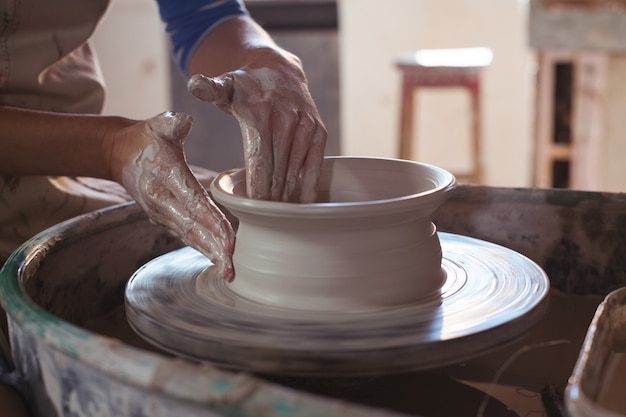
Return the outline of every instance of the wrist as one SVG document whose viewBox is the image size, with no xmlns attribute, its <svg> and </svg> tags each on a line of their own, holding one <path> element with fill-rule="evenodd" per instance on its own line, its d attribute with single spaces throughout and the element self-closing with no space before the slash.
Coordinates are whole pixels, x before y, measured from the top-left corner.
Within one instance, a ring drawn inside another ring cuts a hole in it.
<svg viewBox="0 0 626 417">
<path fill-rule="evenodd" d="M 302 64 L 299 58 L 295 55 L 277 46 L 266 46 L 257 46 L 248 48 L 245 55 L 244 65 L 252 68 L 284 66 L 296 67 L 300 69 L 302 68 Z"/>
<path fill-rule="evenodd" d="M 274 41 L 255 21 L 248 17 L 239 17 L 225 21 L 207 35 L 199 44 L 191 58 L 188 71 L 190 76 L 196 74 L 202 74 L 209 77 L 216 77 L 245 67 L 252 68 L 259 68 L 264 67 L 289 69 L 297 71 L 303 77 L 302 65 L 299 58 L 278 46 Z"/>
<path fill-rule="evenodd" d="M 122 117 L 112 116 L 107 116 L 106 121 L 101 128 L 98 135 L 100 147 L 100 152 L 103 158 L 103 170 L 105 179 L 109 179 L 122 184 L 122 172 L 124 167 L 127 163 L 126 159 L 128 151 L 129 140 L 128 129 L 137 122 Z"/>
<path fill-rule="evenodd" d="M 269 68 L 294 76 L 301 81 L 305 81 L 306 79 L 301 60 L 295 55 L 283 49 L 276 47 L 261 47 L 250 50 L 246 57 L 245 66 L 252 69 L 261 68 Z"/>
</svg>

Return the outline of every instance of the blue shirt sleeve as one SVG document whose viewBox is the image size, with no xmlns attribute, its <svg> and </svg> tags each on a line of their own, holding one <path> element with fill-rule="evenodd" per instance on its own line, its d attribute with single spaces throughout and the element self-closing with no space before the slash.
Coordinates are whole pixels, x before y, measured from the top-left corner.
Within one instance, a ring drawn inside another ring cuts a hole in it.
<svg viewBox="0 0 626 417">
<path fill-rule="evenodd" d="M 187 74 L 191 56 L 205 35 L 222 22 L 234 17 L 248 15 L 248 12 L 242 0 L 157 0 L 162 20 L 166 23 L 166 28 L 171 40 L 174 58 L 180 68 Z"/>
</svg>

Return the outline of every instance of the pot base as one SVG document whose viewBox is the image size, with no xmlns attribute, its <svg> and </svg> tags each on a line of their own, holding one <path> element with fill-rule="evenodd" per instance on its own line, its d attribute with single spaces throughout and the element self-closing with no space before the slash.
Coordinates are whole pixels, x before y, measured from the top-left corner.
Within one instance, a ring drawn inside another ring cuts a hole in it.
<svg viewBox="0 0 626 417">
<path fill-rule="evenodd" d="M 267 305 L 246 299 L 232 291 L 226 282 L 216 275 L 209 260 L 191 248 L 184 248 L 159 257 L 140 268 L 129 281 L 126 291 L 126 312 L 130 325 L 143 338 L 166 351 L 195 360 L 212 362 L 223 367 L 261 373 L 308 376 L 337 376 L 376 375 L 428 369 L 461 362 L 512 342 L 525 335 L 541 318 L 547 307 L 548 277 L 533 261 L 507 248 L 473 238 L 439 232 L 443 255 L 442 266 L 446 277 L 441 290 L 414 303 L 376 309 L 338 312 L 302 310 Z"/>
</svg>

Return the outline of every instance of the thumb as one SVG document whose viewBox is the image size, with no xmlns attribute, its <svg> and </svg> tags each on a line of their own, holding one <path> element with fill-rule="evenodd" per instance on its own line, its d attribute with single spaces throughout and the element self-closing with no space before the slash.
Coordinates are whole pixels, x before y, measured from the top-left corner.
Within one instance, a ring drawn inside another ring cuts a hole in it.
<svg viewBox="0 0 626 417">
<path fill-rule="evenodd" d="M 197 98 L 203 101 L 213 103 L 227 113 L 231 113 L 231 105 L 233 93 L 233 80 L 231 75 L 227 74 L 220 77 L 211 78 L 200 74 L 194 74 L 189 80 L 187 84 L 188 90 Z"/>
<path fill-rule="evenodd" d="M 190 116 L 184 113 L 167 111 L 160 114 L 149 119 L 147 125 L 148 131 L 157 136 L 168 141 L 182 144 L 187 136 L 192 126 L 193 120 Z"/>
</svg>

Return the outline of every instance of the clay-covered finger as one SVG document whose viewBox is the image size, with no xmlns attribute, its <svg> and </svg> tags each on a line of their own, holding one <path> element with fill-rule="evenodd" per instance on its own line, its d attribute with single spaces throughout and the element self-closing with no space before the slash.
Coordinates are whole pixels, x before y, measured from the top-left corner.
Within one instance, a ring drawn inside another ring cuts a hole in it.
<svg viewBox="0 0 626 417">
<path fill-rule="evenodd" d="M 201 74 L 195 74 L 188 80 L 187 87 L 191 94 L 203 101 L 213 103 L 225 112 L 230 114 L 232 111 L 231 107 L 233 95 L 233 78 L 231 74 L 227 74 L 221 77 L 207 77 Z"/>
<path fill-rule="evenodd" d="M 159 207 L 159 209 L 151 211 L 152 214 L 151 219 L 152 222 L 165 228 L 178 237 L 186 244 L 196 249 L 212 261 L 220 270 L 224 279 L 230 282 L 234 275 L 234 271 L 231 258 L 234 247 L 234 240 L 230 239 L 225 227 L 216 219 L 208 220 L 209 227 L 195 221 L 189 217 L 186 208 L 182 206 L 174 204 L 167 204 Z M 205 216 L 207 220 L 211 216 Z"/>
<path fill-rule="evenodd" d="M 227 220 L 214 219 L 203 223 L 195 222 L 194 228 L 187 230 L 185 243 L 198 250 L 206 256 L 222 271 L 221 275 L 224 280 L 231 281 L 234 276 L 234 271 L 232 263 L 232 256 L 234 249 L 234 233 Z"/>
<path fill-rule="evenodd" d="M 152 200 L 152 220 L 164 226 L 188 245 L 193 247 L 205 255 L 224 272 L 224 278 L 228 280 L 232 279 L 233 271 L 231 257 L 234 250 L 234 243 L 235 235 L 231 225 L 224 215 L 210 199 L 204 189 L 185 173 L 185 169 L 181 170 L 172 170 L 169 181 L 163 183 L 163 189 L 157 193 L 159 198 Z"/>
<path fill-rule="evenodd" d="M 311 135 L 309 131 L 312 120 L 310 116 L 305 115 L 304 117 L 300 117 L 294 133 L 292 146 L 288 162 L 286 178 L 282 199 L 286 201 L 298 201 L 298 177 L 300 173 L 300 169 L 306 157 L 310 145 Z"/>
<path fill-rule="evenodd" d="M 294 135 L 294 142 L 290 153 L 289 162 L 287 173 L 287 179 L 283 195 L 284 200 L 296 200 L 302 202 L 313 202 L 311 201 L 303 201 L 301 197 L 302 192 L 302 188 L 298 186 L 304 171 L 304 166 L 314 142 L 319 139 L 319 125 L 325 133 L 325 129 L 312 115 L 306 114 L 300 117 L 299 122 Z M 322 159 L 324 150 L 322 148 Z"/>
<path fill-rule="evenodd" d="M 325 149 L 327 138 L 327 131 L 323 125 L 318 125 L 315 135 L 313 137 L 311 144 L 301 171 L 302 190 L 300 196 L 300 202 L 305 203 L 312 203 L 316 201 L 317 195 L 317 189 L 321 168 L 323 162 Z"/>
<path fill-rule="evenodd" d="M 299 119 L 298 111 L 285 112 L 275 111 L 272 118 L 273 132 L 272 146 L 273 154 L 273 167 L 271 185 L 270 199 L 276 201 L 282 199 L 286 181 L 288 164 L 292 147 L 292 139 L 294 136 Z"/>
<path fill-rule="evenodd" d="M 187 136 L 192 126 L 193 120 L 191 116 L 185 113 L 168 111 L 151 118 L 147 121 L 147 127 L 149 132 L 159 138 L 182 143 Z"/>
<path fill-rule="evenodd" d="M 246 121 L 240 119 L 244 144 L 244 152 L 246 171 L 246 176 L 247 194 L 249 198 L 266 200 L 270 198 L 270 194 L 273 166 L 273 160 L 271 136 L 271 132 L 268 125 L 262 133 L 257 127 L 249 126 Z"/>
</svg>

